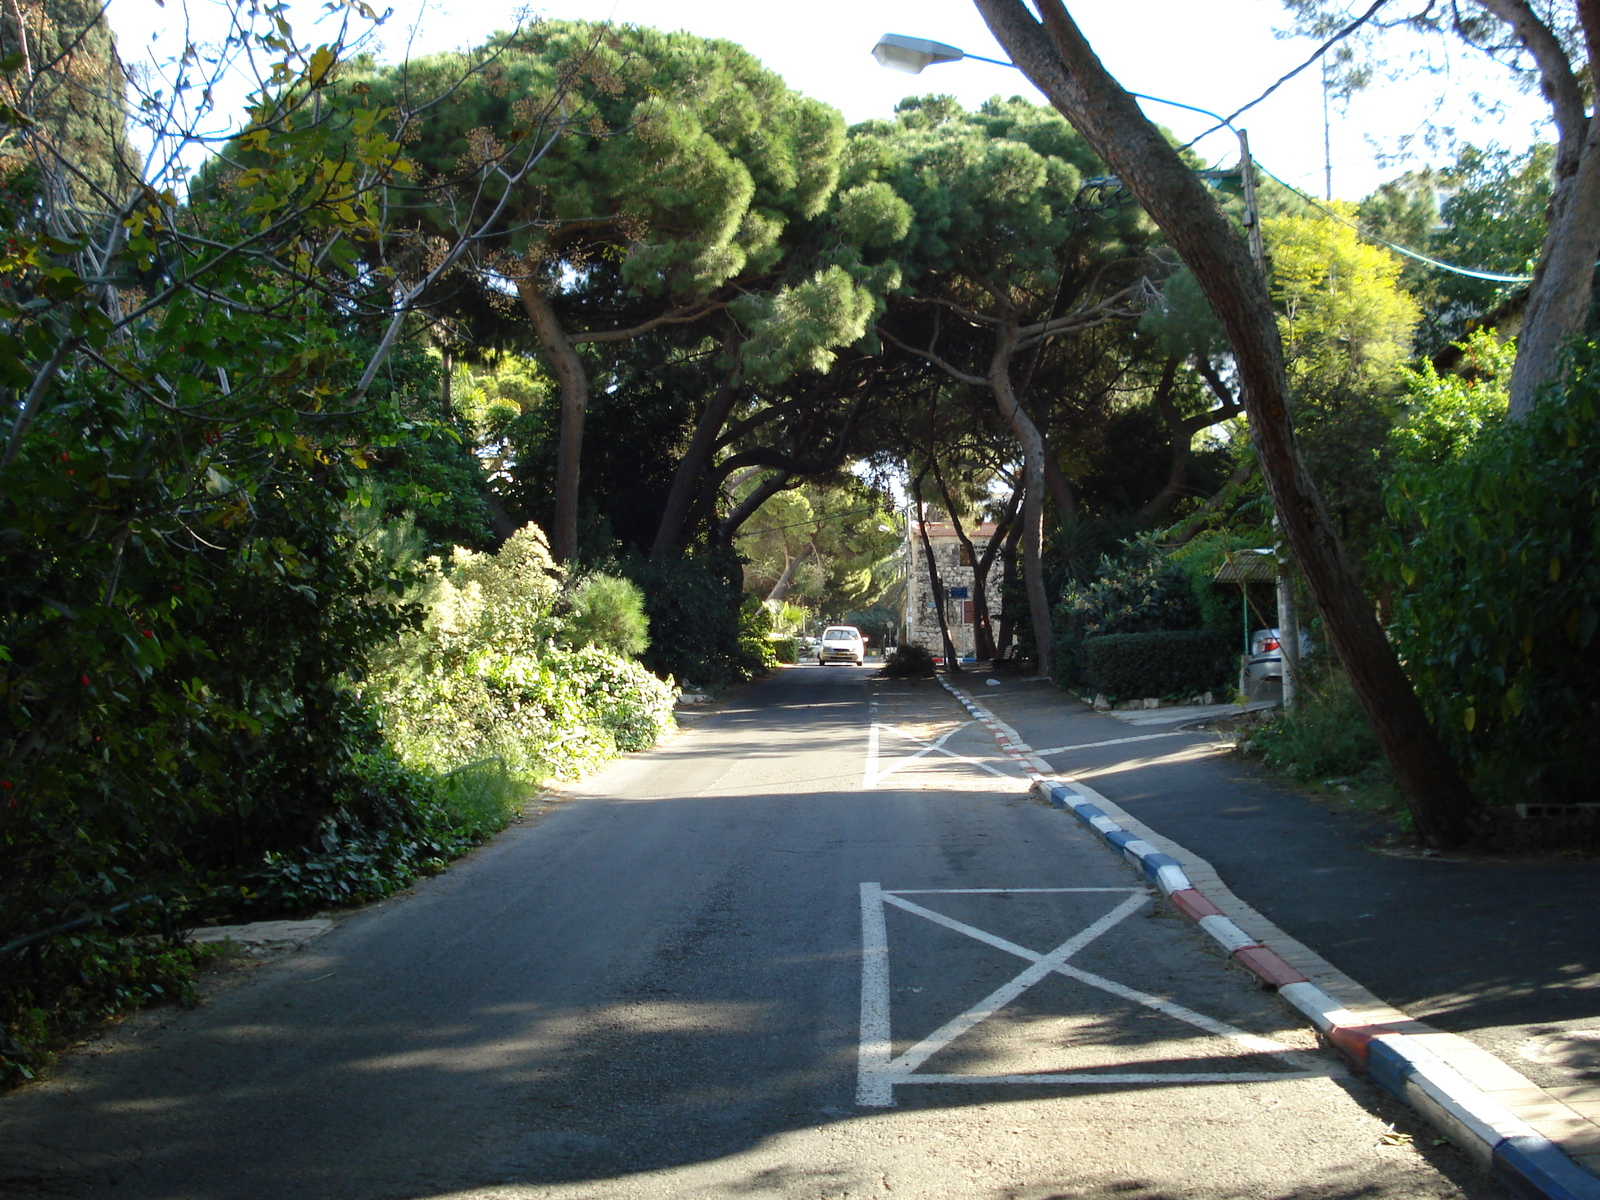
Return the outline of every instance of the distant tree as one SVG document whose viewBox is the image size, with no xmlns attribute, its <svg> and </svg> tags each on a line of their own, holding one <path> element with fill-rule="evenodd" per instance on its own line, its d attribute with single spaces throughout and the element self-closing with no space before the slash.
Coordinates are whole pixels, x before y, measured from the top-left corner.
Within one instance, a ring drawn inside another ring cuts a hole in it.
<svg viewBox="0 0 1600 1200">
<path fill-rule="evenodd" d="M 92 0 L 10 0 L 0 8 L 0 56 L 17 64 L 0 76 L 0 100 L 29 121 L 24 151 L 15 140 L 0 150 L 0 166 L 20 167 L 26 158 L 47 191 L 60 197 L 52 206 L 59 215 L 69 208 L 105 216 L 116 210 L 123 194 L 140 179 L 129 143 L 126 80 L 111 31 L 104 18 L 103 5 Z"/>
<path fill-rule="evenodd" d="M 903 102 L 894 122 L 869 122 L 853 132 L 848 180 L 887 182 L 913 210 L 913 221 L 900 255 L 908 278 L 894 311 L 879 326 L 880 334 L 905 354 L 930 364 L 953 380 L 987 395 L 1019 442 L 1023 467 L 1024 575 L 1036 644 L 1046 650 L 1053 642 L 1043 563 L 1043 529 L 1049 453 L 1030 388 L 1040 356 L 1051 341 L 1136 314 L 1146 267 L 1139 249 L 1153 231 L 1132 206 L 1086 216 L 1072 202 L 1083 180 L 1100 168 L 1094 153 L 1059 116 L 1018 99 L 991 102 L 970 114 L 945 96 Z M 1049 673 L 1048 653 L 1041 654 L 1040 670 Z"/>
<path fill-rule="evenodd" d="M 1546 235 L 1546 219 L 1551 197 L 1553 146 L 1541 143 L 1522 153 L 1462 146 L 1452 167 L 1410 173 L 1382 186 L 1360 204 L 1361 229 L 1399 245 L 1421 249 L 1435 258 L 1467 269 L 1502 275 L 1531 275 Z M 1417 349 L 1424 354 L 1437 354 L 1465 335 L 1473 321 L 1495 318 L 1497 309 L 1526 299 L 1527 285 L 1482 279 L 1408 260 L 1403 265 L 1403 282 L 1423 309 Z"/>
</svg>

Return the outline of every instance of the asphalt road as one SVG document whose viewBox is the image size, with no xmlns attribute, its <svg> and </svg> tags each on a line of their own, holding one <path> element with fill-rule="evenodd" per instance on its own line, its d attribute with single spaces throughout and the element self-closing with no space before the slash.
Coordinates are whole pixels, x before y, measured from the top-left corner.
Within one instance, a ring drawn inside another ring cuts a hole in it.
<svg viewBox="0 0 1600 1200">
<path fill-rule="evenodd" d="M 360 912 L 303 952 L 271 964 L 195 1012 L 133 1023 L 74 1059 L 51 1081 L 0 1100 L 0 1193 L 8 1197 L 182 1198 L 675 1197 L 1295 1198 L 1486 1197 L 1499 1194 L 1311 1040 L 1275 999 L 1231 967 L 1070 818 L 1032 802 L 985 732 L 933 684 L 874 681 L 869 667 L 792 668 L 704 717 L 659 750 L 627 759 L 413 893 Z"/>
<path fill-rule="evenodd" d="M 1593 862 L 1549 856 L 1538 862 L 1451 856 L 1430 859 L 1373 853 L 1384 823 L 1312 799 L 1237 757 L 1212 733 L 1157 725 L 1131 726 L 1078 705 L 1052 686 L 1007 680 L 995 689 L 974 672 L 958 681 L 1012 724 L 1058 773 L 1081 779 L 1137 818 L 1211 863 L 1240 898 L 1386 1001 L 1433 1025 L 1467 1037 L 1547 1088 L 1591 1084 L 1600 1076 L 1600 940 L 1595 937 L 1593 914 L 1600 905 L 1600 871 Z M 1577 1030 L 1577 1042 L 1551 1042 Z"/>
</svg>

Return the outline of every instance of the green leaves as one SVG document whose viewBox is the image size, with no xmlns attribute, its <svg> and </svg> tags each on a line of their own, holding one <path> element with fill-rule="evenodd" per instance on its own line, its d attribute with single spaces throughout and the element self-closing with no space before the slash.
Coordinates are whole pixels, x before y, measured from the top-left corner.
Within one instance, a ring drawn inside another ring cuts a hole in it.
<svg viewBox="0 0 1600 1200">
<path fill-rule="evenodd" d="M 1375 556 L 1375 567 L 1393 590 L 1393 632 L 1404 661 L 1443 734 L 1477 774 L 1480 789 L 1508 801 L 1530 786 L 1544 787 L 1548 796 L 1580 795 L 1592 786 L 1579 749 L 1600 696 L 1600 641 L 1600 512 L 1592 482 L 1600 472 L 1600 426 L 1596 423 L 1600 350 L 1591 345 L 1578 350 L 1563 401 L 1548 400 L 1521 423 L 1480 426 L 1478 412 L 1448 413 L 1440 396 L 1466 394 L 1465 385 L 1422 378 L 1431 391 L 1423 414 L 1431 424 L 1412 444 L 1422 447 L 1385 496 L 1395 527 Z"/>
</svg>

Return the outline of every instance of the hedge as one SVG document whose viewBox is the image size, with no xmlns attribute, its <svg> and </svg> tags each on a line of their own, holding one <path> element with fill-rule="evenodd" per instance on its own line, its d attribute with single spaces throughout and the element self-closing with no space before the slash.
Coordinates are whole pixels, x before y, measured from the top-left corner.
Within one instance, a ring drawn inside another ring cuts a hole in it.
<svg viewBox="0 0 1600 1200">
<path fill-rule="evenodd" d="M 1089 639 L 1084 643 L 1088 681 L 1091 690 L 1115 702 L 1135 698 L 1194 695 L 1226 685 L 1237 659 L 1230 637 L 1207 630 L 1165 631 L 1106 635 Z"/>
</svg>

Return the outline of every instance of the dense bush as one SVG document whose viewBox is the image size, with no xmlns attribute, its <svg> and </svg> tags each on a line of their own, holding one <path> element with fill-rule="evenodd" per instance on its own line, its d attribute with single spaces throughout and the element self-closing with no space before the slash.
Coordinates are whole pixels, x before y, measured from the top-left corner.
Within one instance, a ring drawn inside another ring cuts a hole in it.
<svg viewBox="0 0 1600 1200">
<path fill-rule="evenodd" d="M 1484 429 L 1435 466 L 1398 473 L 1386 494 L 1395 531 L 1376 555 L 1376 566 L 1393 593 L 1392 631 L 1407 668 L 1442 735 L 1487 798 L 1504 801 L 1593 798 L 1591 749 L 1600 720 L 1600 400 L 1600 345 L 1578 351 L 1563 395 L 1547 397 L 1522 421 Z"/>
<path fill-rule="evenodd" d="M 645 610 L 644 598 L 637 585 L 626 579 L 602 574 L 586 576 L 566 597 L 567 610 L 563 618 L 563 641 L 570 645 L 597 645 L 623 658 L 638 658 L 650 647 L 649 620 Z"/>
<path fill-rule="evenodd" d="M 936 672 L 932 654 L 923 646 L 913 643 L 902 643 L 886 658 L 883 669 L 884 674 L 894 677 L 920 677 L 931 676 Z"/>
<path fill-rule="evenodd" d="M 1206 630 L 1166 630 L 1153 632 L 1105 635 L 1088 639 L 1085 644 L 1087 683 L 1092 691 L 1106 696 L 1114 702 L 1136 698 L 1189 696 L 1225 686 L 1236 660 L 1231 643 L 1225 636 Z"/>
<path fill-rule="evenodd" d="M 1095 579 L 1087 584 L 1068 583 L 1055 609 L 1056 633 L 1056 677 L 1064 686 L 1086 681 L 1089 667 L 1085 646 L 1090 639 L 1110 635 L 1169 630 L 1195 630 L 1201 625 L 1201 611 L 1188 573 L 1179 565 L 1169 561 L 1152 542 L 1142 541 L 1131 544 L 1121 559 L 1104 558 Z M 1166 689 L 1142 695 L 1162 694 Z"/>
<path fill-rule="evenodd" d="M 703 685 L 715 685 L 748 680 L 763 670 L 764 661 L 761 649 L 744 638 L 741 631 L 741 606 L 744 598 L 738 560 L 729 552 L 712 550 L 683 557 L 657 560 L 632 554 L 621 563 L 621 573 L 640 588 L 650 621 L 651 645 L 641 660 L 657 676 Z"/>
<path fill-rule="evenodd" d="M 363 686 L 383 712 L 387 737 L 405 762 L 415 768 L 443 771 L 493 757 L 526 782 L 572 777 L 619 752 L 647 747 L 672 725 L 673 689 L 638 664 L 596 644 L 570 648 L 571 636 L 556 613 L 562 578 L 537 527 L 520 530 L 494 555 L 457 549 L 448 570 L 439 563 L 419 594 L 427 610 L 421 628 L 403 639 Z"/>
<path fill-rule="evenodd" d="M 756 665 L 753 674 L 769 671 L 775 668 L 779 662 L 776 649 L 772 640 L 773 620 L 771 611 L 754 595 L 746 595 L 741 602 L 739 621 L 740 634 L 739 641 L 742 657 Z"/>
<path fill-rule="evenodd" d="M 782 636 L 776 635 L 770 635 L 769 640 L 773 653 L 778 663 L 793 665 L 799 662 L 799 647 L 798 638 L 793 635 Z"/>
<path fill-rule="evenodd" d="M 1382 778 L 1385 773 L 1382 755 L 1370 725 L 1342 671 L 1334 671 L 1302 689 L 1295 711 L 1279 714 L 1250 737 L 1248 754 L 1300 781 L 1322 780 L 1329 777 Z"/>
</svg>

